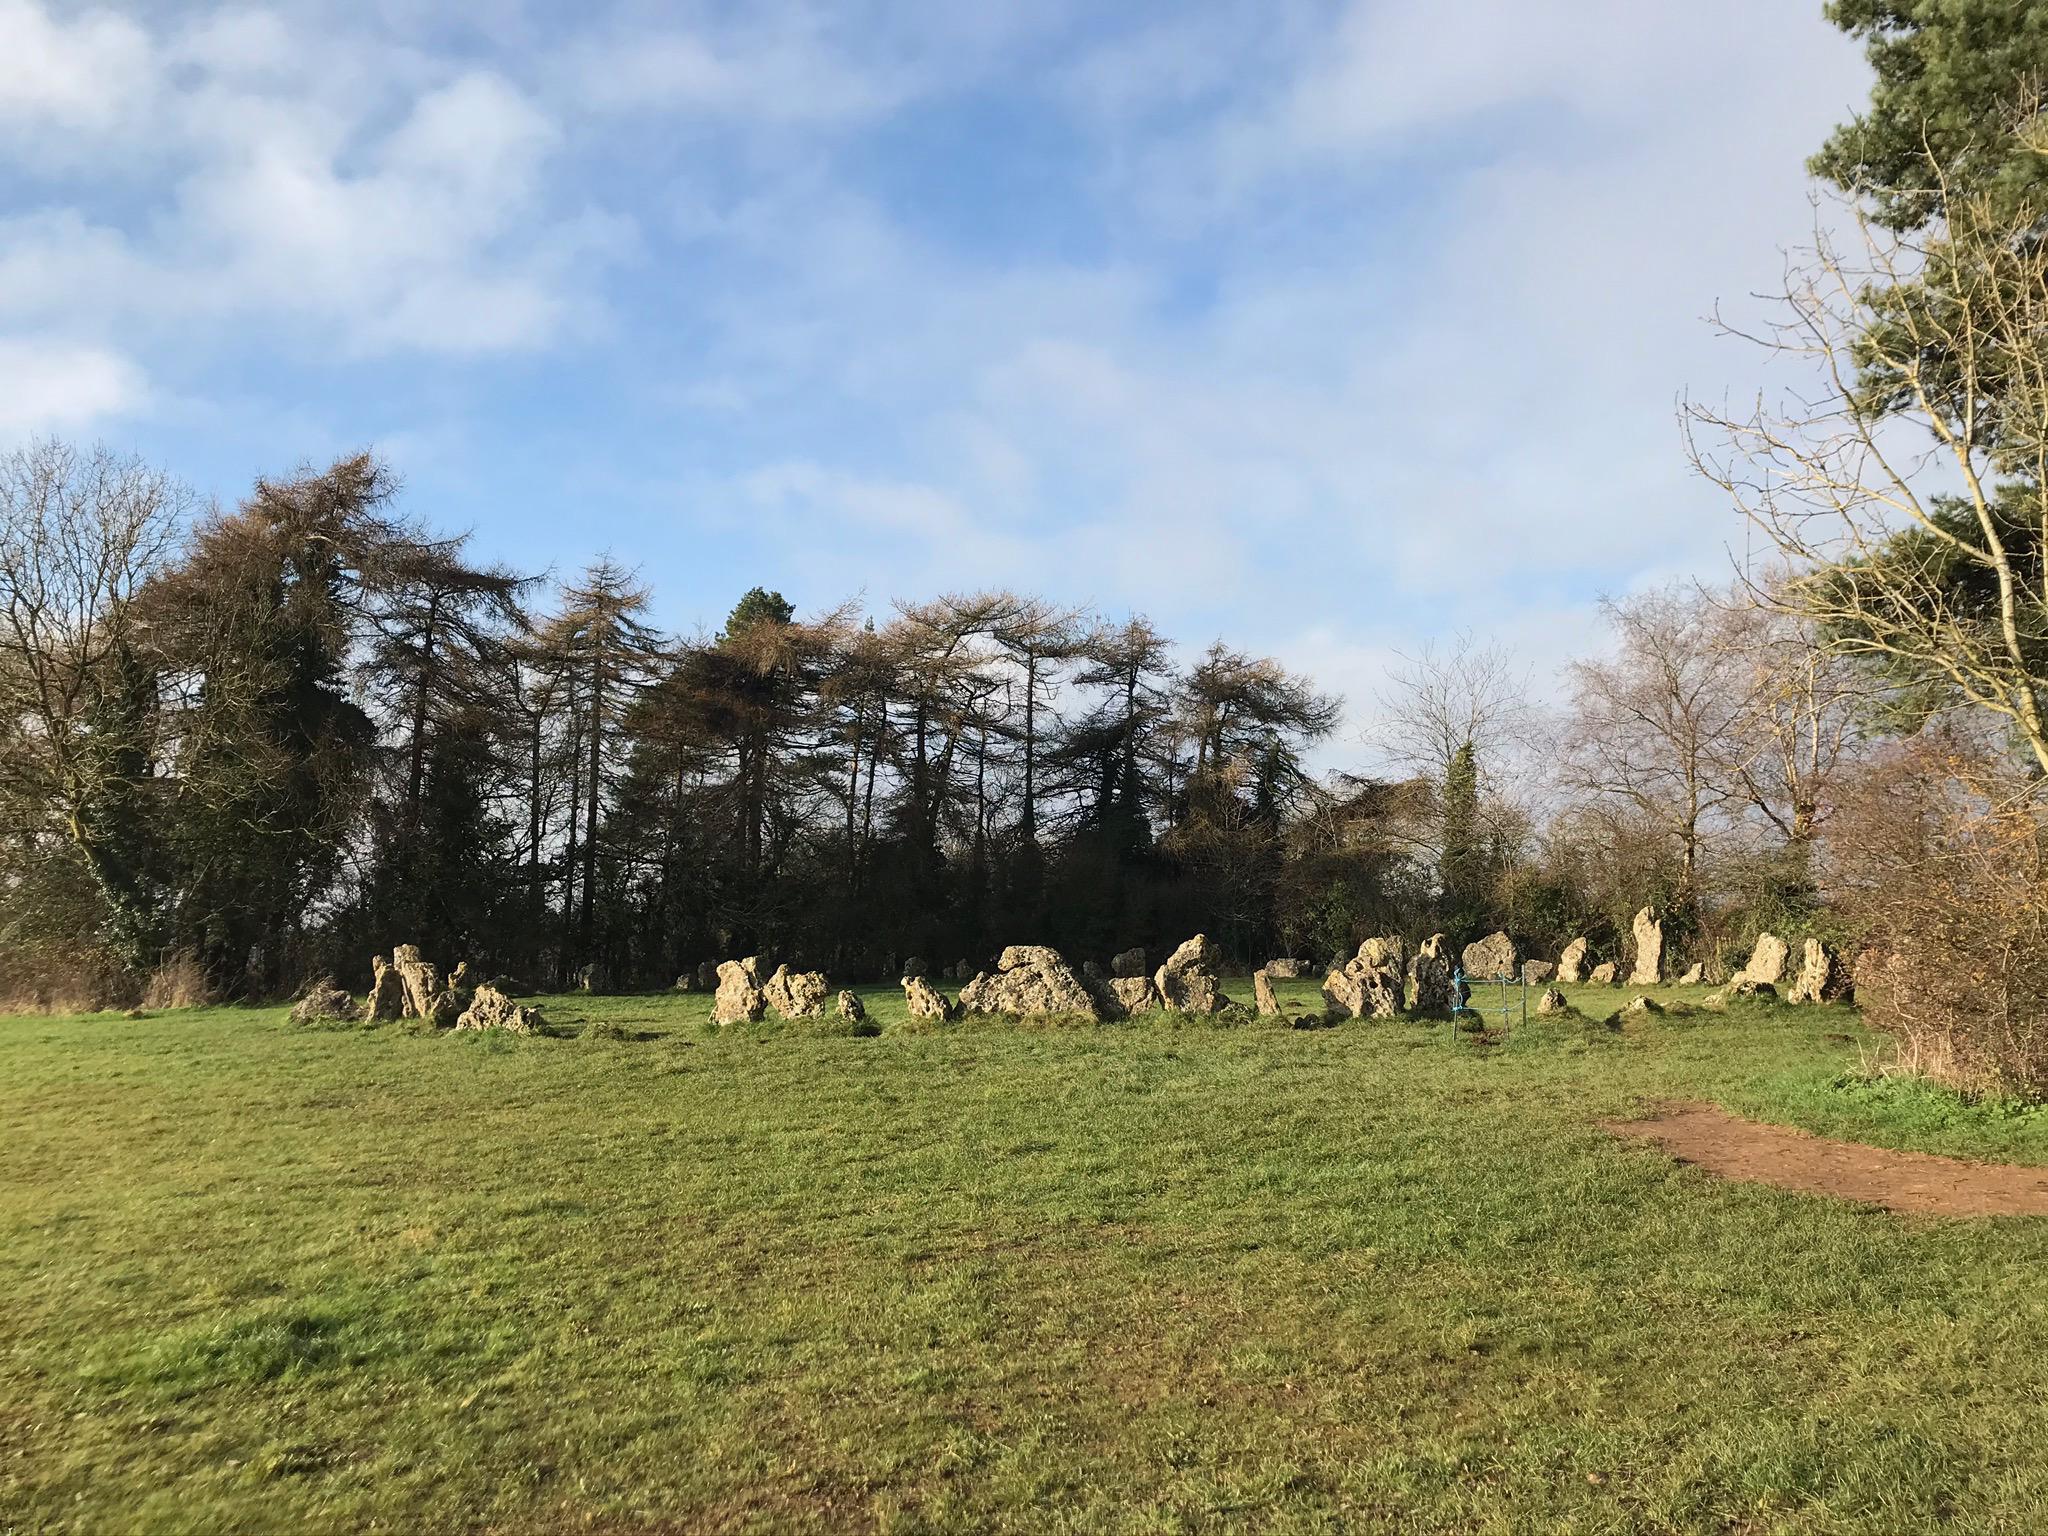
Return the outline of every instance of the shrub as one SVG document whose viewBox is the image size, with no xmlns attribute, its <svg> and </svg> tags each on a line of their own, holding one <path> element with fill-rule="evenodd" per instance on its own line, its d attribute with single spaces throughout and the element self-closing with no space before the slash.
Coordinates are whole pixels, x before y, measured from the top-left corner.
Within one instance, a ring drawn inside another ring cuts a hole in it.
<svg viewBox="0 0 2048 1536">
<path fill-rule="evenodd" d="M 2033 1099 L 2048 1097 L 2048 813 L 2039 790 L 1996 756 L 1928 738 L 1881 757 L 1851 788 L 1837 811 L 1830 835 L 1839 897 L 1867 948 L 1856 962 L 1858 997 L 1868 1022 L 1894 1037 L 1899 1067 L 1968 1093 L 2010 1093 Z"/>
<path fill-rule="evenodd" d="M 215 1000 L 211 987 L 195 956 L 188 952 L 179 952 L 166 960 L 150 975 L 142 991 L 141 1006 L 151 1010 L 205 1006 Z"/>
</svg>

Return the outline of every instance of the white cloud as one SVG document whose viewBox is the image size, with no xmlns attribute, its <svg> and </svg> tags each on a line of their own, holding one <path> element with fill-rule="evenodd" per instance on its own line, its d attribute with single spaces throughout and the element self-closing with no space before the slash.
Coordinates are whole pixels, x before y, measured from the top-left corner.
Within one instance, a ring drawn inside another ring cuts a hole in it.
<svg viewBox="0 0 2048 1536">
<path fill-rule="evenodd" d="M 0 440 L 44 431 L 77 431 L 91 428 L 110 418 L 135 412 L 144 402 L 145 388 L 142 373 L 131 360 L 102 348 L 52 341 L 0 338 Z"/>
<path fill-rule="evenodd" d="M 67 23 L 31 0 L 0 0 L 0 125 L 9 122 L 87 132 L 108 130 L 130 112 L 151 84 L 153 66 L 151 40 L 141 28 L 125 18 L 103 10 L 88 10 Z"/>
</svg>

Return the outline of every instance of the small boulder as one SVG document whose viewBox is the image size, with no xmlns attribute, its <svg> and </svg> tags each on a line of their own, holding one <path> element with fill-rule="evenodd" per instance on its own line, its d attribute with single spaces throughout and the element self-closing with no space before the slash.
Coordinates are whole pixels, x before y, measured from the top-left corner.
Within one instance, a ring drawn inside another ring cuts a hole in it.
<svg viewBox="0 0 2048 1536">
<path fill-rule="evenodd" d="M 1140 946 L 1117 953 L 1111 961 L 1110 976 L 1115 979 L 1149 978 L 1150 970 L 1147 964 L 1147 951 Z"/>
<path fill-rule="evenodd" d="M 715 991 L 719 981 L 717 963 L 707 960 L 700 963 L 696 970 L 697 991 L 710 992 Z"/>
<path fill-rule="evenodd" d="M 959 1005 L 946 997 L 921 975 L 906 975 L 903 979 L 907 1009 L 911 1017 L 949 1021 L 958 1016 Z"/>
<path fill-rule="evenodd" d="M 336 985 L 331 977 L 321 976 L 310 983 L 290 1010 L 289 1021 L 296 1025 L 352 1020 L 357 1016 L 353 996 Z"/>
<path fill-rule="evenodd" d="M 1104 971 L 1099 963 L 1091 959 L 1083 962 L 1081 969 L 1081 973 L 1084 979 L 1091 982 L 1100 981 L 1105 979 Z"/>
<path fill-rule="evenodd" d="M 1648 996 L 1639 994 L 1632 999 L 1621 1011 L 1624 1016 L 1643 1017 L 1662 1015 L 1666 1011 L 1663 1006 Z"/>
<path fill-rule="evenodd" d="M 1556 974 L 1558 968 L 1554 962 L 1531 959 L 1524 962 L 1522 968 L 1522 980 L 1529 985 L 1540 985 L 1548 983 Z"/>
<path fill-rule="evenodd" d="M 1566 1015 L 1576 1012 L 1567 996 L 1557 987 L 1551 986 L 1546 988 L 1537 1001 L 1536 1011 L 1539 1015 L 1550 1016 Z"/>
<path fill-rule="evenodd" d="M 1130 1016 L 1160 1008 L 1163 1004 L 1151 976 L 1141 975 L 1133 977 L 1114 976 L 1105 980 L 1106 997 L 1114 1006 L 1104 1011 Z"/>
<path fill-rule="evenodd" d="M 923 978 L 927 975 L 927 965 L 923 958 L 914 956 L 906 960 L 901 971 L 901 975 L 904 979 Z"/>
<path fill-rule="evenodd" d="M 1303 961 L 1293 958 L 1270 959 L 1262 969 L 1272 979 L 1299 979 L 1304 975 L 1306 967 Z"/>
<path fill-rule="evenodd" d="M 1594 967 L 1587 978 L 1592 984 L 1610 986 L 1622 985 L 1617 973 L 1617 965 L 1613 962 L 1605 962 Z"/>
<path fill-rule="evenodd" d="M 836 1009 L 838 1017 L 849 1022 L 860 1022 L 866 1020 L 866 1012 L 860 997 L 852 990 L 842 990 L 838 993 Z"/>
<path fill-rule="evenodd" d="M 717 968 L 718 980 L 712 1015 L 713 1022 L 720 1025 L 759 1021 L 765 1014 L 767 1003 L 760 976 L 758 956 L 721 962 Z"/>
<path fill-rule="evenodd" d="M 678 976 L 674 984 L 674 990 L 679 993 L 689 994 L 698 991 L 695 972 L 687 971 Z"/>
<path fill-rule="evenodd" d="M 1677 979 L 1678 985 L 1699 985 L 1704 983 L 1705 973 L 1704 963 L 1696 962 Z"/>
<path fill-rule="evenodd" d="M 1702 1000 L 1703 1006 L 1714 1009 L 1723 1009 L 1733 1002 L 1746 1001 L 1772 1004 L 1778 1000 L 1778 990 L 1770 983 L 1758 981 L 1740 975 L 1724 987 L 1710 994 Z"/>
<path fill-rule="evenodd" d="M 487 982 L 476 987 L 465 1010 L 452 1022 L 456 1030 L 501 1029 L 515 1034 L 534 1035 L 542 1032 L 544 1024 L 540 1010 L 520 1004 Z"/>
</svg>

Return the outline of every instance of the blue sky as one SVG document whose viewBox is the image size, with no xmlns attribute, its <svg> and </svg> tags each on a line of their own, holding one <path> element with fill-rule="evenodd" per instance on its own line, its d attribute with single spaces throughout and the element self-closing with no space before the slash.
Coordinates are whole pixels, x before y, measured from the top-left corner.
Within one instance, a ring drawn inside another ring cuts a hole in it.
<svg viewBox="0 0 2048 1536">
<path fill-rule="evenodd" d="M 1629 0 L 1297 0 L 961 5 L 955 0 L 757 0 L 745 5 L 333 4 L 92 7 L 0 0 L 0 442 L 48 431 L 133 448 L 225 501 L 255 476 L 370 445 L 403 475 L 409 507 L 518 565 L 572 571 L 600 549 L 641 567 L 671 628 L 713 626 L 748 585 L 778 586 L 804 610 L 1005 583 L 1152 618 L 1191 648 L 1218 636 L 1279 655 L 1352 700 L 1352 730 L 1366 730 L 1388 658 L 1462 628 L 1502 637 L 1539 671 L 1597 644 L 1596 596 L 1722 565 L 1742 525 L 1684 464 L 1675 400 L 1754 390 L 1762 360 L 1711 333 L 1700 317 L 1770 285 L 1813 218 L 1801 161 L 1867 91 L 1859 54 L 1803 0 L 1676 6 Z"/>
</svg>

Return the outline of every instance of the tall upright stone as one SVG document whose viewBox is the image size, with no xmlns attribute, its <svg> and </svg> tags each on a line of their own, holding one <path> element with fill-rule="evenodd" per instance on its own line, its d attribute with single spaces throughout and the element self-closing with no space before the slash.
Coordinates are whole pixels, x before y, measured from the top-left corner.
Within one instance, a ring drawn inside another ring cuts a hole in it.
<svg viewBox="0 0 2048 1536">
<path fill-rule="evenodd" d="M 1578 984 L 1584 980 L 1589 958 L 1590 944 L 1586 937 L 1581 936 L 1568 943 L 1561 952 L 1557 963 L 1556 980 L 1564 984 Z"/>
<path fill-rule="evenodd" d="M 1661 984 L 1663 977 L 1662 959 L 1664 940 L 1661 920 L 1648 906 L 1636 913 L 1633 923 L 1635 946 L 1634 966 L 1628 982 L 1635 986 L 1653 986 Z"/>
</svg>

